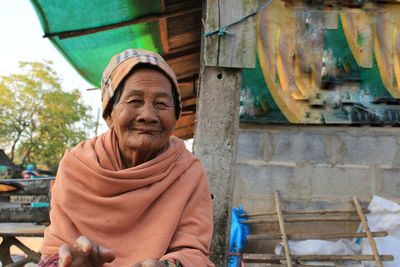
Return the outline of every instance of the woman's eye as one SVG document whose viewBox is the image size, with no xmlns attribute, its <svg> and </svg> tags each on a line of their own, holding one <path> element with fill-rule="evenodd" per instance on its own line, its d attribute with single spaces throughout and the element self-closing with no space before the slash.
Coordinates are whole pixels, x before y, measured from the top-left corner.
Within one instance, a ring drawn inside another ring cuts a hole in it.
<svg viewBox="0 0 400 267">
<path fill-rule="evenodd" d="M 159 108 L 167 108 L 168 106 L 168 104 L 164 102 L 156 102 L 156 107 Z"/>
<path fill-rule="evenodd" d="M 143 100 L 139 99 L 133 99 L 128 102 L 131 103 L 135 105 L 141 105 L 143 102 Z"/>
</svg>

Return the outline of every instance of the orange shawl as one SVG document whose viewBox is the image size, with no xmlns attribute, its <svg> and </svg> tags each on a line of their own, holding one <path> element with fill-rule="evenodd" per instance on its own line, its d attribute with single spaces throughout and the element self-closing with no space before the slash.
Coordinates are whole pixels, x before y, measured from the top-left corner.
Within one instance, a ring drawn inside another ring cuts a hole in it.
<svg viewBox="0 0 400 267">
<path fill-rule="evenodd" d="M 210 243 L 212 235 L 212 213 L 211 200 L 205 173 L 199 161 L 186 149 L 182 140 L 171 136 L 168 148 L 154 159 L 132 168 L 122 169 L 122 163 L 114 130 L 109 130 L 105 134 L 81 143 L 71 150 L 66 152 L 61 162 L 52 194 L 51 225 L 46 229 L 42 250 L 43 255 L 57 254 L 59 246 L 64 243 L 72 244 L 79 236 L 84 235 L 99 245 L 113 249 L 117 258 L 110 264 L 104 266 L 130 266 L 139 261 L 146 259 L 176 259 L 185 267 L 214 266 L 208 258 Z"/>
</svg>

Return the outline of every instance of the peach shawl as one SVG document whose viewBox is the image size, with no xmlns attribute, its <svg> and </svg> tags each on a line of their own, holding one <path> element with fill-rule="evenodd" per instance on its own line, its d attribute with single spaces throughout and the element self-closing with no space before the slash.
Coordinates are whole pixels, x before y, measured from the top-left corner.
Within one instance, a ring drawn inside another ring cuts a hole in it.
<svg viewBox="0 0 400 267">
<path fill-rule="evenodd" d="M 104 266 L 130 266 L 134 263 L 146 259 L 176 259 L 185 267 L 215 266 L 207 259 L 212 235 L 212 213 L 211 200 L 206 177 L 200 162 L 186 149 L 182 140 L 171 136 L 168 148 L 155 158 L 143 164 L 127 169 L 122 168 L 122 163 L 114 130 L 109 130 L 103 135 L 81 143 L 71 150 L 66 152 L 61 162 L 52 194 L 51 225 L 46 229 L 42 250 L 43 255 L 57 254 L 59 246 L 64 243 L 73 244 L 75 239 L 82 235 L 86 236 L 97 244 L 114 250 L 117 257 L 112 263 Z"/>
</svg>

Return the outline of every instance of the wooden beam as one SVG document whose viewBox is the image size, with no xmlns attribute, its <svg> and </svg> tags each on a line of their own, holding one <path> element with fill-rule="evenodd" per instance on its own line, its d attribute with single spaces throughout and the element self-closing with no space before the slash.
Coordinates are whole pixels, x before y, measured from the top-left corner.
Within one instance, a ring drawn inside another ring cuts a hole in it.
<svg viewBox="0 0 400 267">
<path fill-rule="evenodd" d="M 167 20 L 166 18 L 163 18 L 159 20 L 159 26 L 161 41 L 164 53 L 168 53 L 169 51 L 168 33 Z"/>
<path fill-rule="evenodd" d="M 374 261 L 374 255 L 292 255 L 292 260 L 311 261 L 340 261 L 344 260 L 355 261 Z M 285 255 L 265 254 L 243 254 L 244 261 L 245 260 L 267 261 L 274 260 L 285 260 Z M 387 261 L 393 261 L 394 257 L 390 255 L 381 255 L 382 260 Z"/>
<path fill-rule="evenodd" d="M 50 222 L 49 215 L 49 208 L 47 207 L 22 207 L 20 208 L 0 208 L 0 222 L 27 222 L 46 223 Z"/>
<path fill-rule="evenodd" d="M 312 214 L 318 214 L 323 215 L 327 214 L 346 213 L 356 213 L 356 210 L 288 210 L 286 211 L 282 211 L 283 214 L 288 215 L 303 214 L 301 215 Z M 249 213 L 240 215 L 240 217 L 249 217 L 266 216 L 277 215 L 277 213 L 275 212 L 258 212 L 256 213 Z M 369 211 L 370 210 L 364 209 L 364 213 L 368 213 Z"/>
<path fill-rule="evenodd" d="M 359 218 L 355 216 L 351 217 L 342 216 L 328 217 L 323 217 L 317 216 L 319 217 L 289 217 L 285 219 L 285 222 L 290 223 L 312 222 L 359 222 L 360 220 Z M 250 219 L 242 222 L 247 224 L 264 223 L 278 223 L 278 219 L 275 215 L 274 218 L 258 219 Z"/>
<path fill-rule="evenodd" d="M 196 43 L 192 43 L 194 44 L 187 45 L 179 48 L 173 49 L 170 50 L 169 53 L 167 53 L 162 55 L 165 60 L 173 59 L 179 57 L 185 56 L 191 54 L 195 54 L 200 52 L 200 44 Z"/>
<path fill-rule="evenodd" d="M 287 236 L 289 240 L 305 240 L 312 239 L 333 240 L 341 238 L 364 238 L 368 236 L 364 233 L 319 233 L 311 234 L 313 233 L 309 234 L 288 234 Z M 250 235 L 248 236 L 248 240 L 280 240 L 281 238 L 281 234 L 275 233 L 271 234 L 262 234 Z M 388 233 L 384 231 L 380 231 L 376 232 L 371 233 L 373 237 L 384 237 L 388 235 Z"/>
<path fill-rule="evenodd" d="M 161 40 L 162 45 L 164 53 L 168 53 L 169 51 L 168 32 L 167 22 L 167 18 L 162 18 L 160 19 L 159 20 L 159 28 Z M 160 9 L 161 13 L 165 13 L 166 11 L 166 9 L 165 0 L 160 0 Z"/>
<path fill-rule="evenodd" d="M 55 37 L 59 37 L 60 39 L 64 39 L 96 33 L 98 32 L 110 30 L 127 26 L 143 23 L 147 23 L 157 21 L 161 19 L 166 18 L 187 14 L 195 12 L 201 10 L 201 7 L 194 7 L 184 10 L 180 10 L 171 12 L 167 12 L 162 14 L 150 14 L 134 19 L 102 26 L 97 27 L 87 28 L 76 30 L 66 31 L 51 33 L 47 33 L 42 37 L 46 38 Z"/>
<path fill-rule="evenodd" d="M 230 28 L 223 34 L 215 34 L 205 37 L 205 52 L 204 56 L 206 65 L 211 66 L 238 68 L 254 68 L 256 60 L 256 23 L 255 16 L 251 16 Z M 207 12 L 205 26 L 206 33 L 217 30 L 238 20 L 254 12 L 258 7 L 258 0 L 242 0 L 238 1 L 218 0 L 207 0 Z"/>
</svg>

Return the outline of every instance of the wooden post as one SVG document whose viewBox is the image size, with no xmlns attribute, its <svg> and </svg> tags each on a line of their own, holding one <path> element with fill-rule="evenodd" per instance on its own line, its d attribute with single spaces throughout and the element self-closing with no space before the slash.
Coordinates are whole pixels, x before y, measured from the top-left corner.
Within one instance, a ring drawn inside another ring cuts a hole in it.
<svg viewBox="0 0 400 267">
<path fill-rule="evenodd" d="M 242 78 L 241 67 L 255 67 L 256 37 L 255 18 L 251 17 L 229 29 L 229 33 L 220 36 L 216 34 L 202 39 L 202 52 L 200 78 L 200 85 L 196 116 L 196 125 L 194 143 L 194 153 L 200 158 L 209 178 L 213 204 L 214 228 L 214 233 L 211 251 L 211 259 L 216 266 L 227 266 L 229 247 L 230 218 L 234 180 L 236 175 L 236 141 L 238 133 L 239 120 L 240 93 Z M 205 14 L 205 25 L 204 32 L 213 31 L 257 9 L 258 0 L 206 0 L 206 7 L 202 9 Z"/>
</svg>

